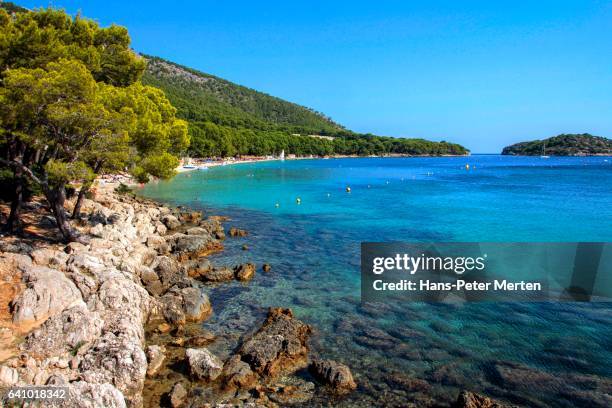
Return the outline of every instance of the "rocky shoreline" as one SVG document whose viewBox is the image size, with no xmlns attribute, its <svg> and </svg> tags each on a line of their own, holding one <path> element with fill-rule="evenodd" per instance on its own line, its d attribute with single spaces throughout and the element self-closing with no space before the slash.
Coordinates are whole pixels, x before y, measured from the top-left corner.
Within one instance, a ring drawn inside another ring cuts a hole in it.
<svg viewBox="0 0 612 408">
<path fill-rule="evenodd" d="M 205 256 L 223 249 L 225 234 L 221 217 L 203 218 L 200 212 L 180 212 L 128 195 L 119 195 L 108 188 L 98 192 L 95 200 L 86 200 L 78 229 L 88 238 L 88 244 L 40 242 L 30 245 L 18 239 L 2 239 L 1 261 L 6 270 L 4 276 L 18 276 L 23 283 L 20 292 L 10 303 L 12 329 L 25 335 L 22 339 L 13 339 L 14 351 L 0 366 L 0 384 L 5 387 L 24 385 L 66 385 L 69 390 L 69 400 L 62 405 L 77 406 L 136 407 L 161 403 L 172 406 L 205 406 L 218 403 L 277 405 L 272 399 L 288 402 L 294 397 L 301 401 L 314 386 L 303 381 L 297 385 L 277 384 L 276 379 L 308 365 L 308 339 L 312 328 L 293 317 L 290 309 L 271 308 L 265 323 L 225 362 L 205 348 L 216 336 L 198 325 L 214 313 L 203 282 L 248 281 L 256 274 L 256 265 L 249 263 L 231 268 L 214 266 Z M 325 372 L 313 367 L 323 384 L 327 382 L 341 393 L 356 387 L 347 366 L 327 361 Z M 177 366 L 174 384 L 156 401 L 148 396 L 147 380 L 168 385 L 167 378 L 155 378 L 169 363 Z M 191 394 L 194 384 L 205 384 L 215 392 L 202 398 Z M 231 228 L 230 236 L 243 236 L 247 232 Z M 260 267 L 269 272 L 270 265 Z"/>
<path fill-rule="evenodd" d="M 115 192 L 110 184 L 97 192 L 95 199 L 84 202 L 78 228 L 89 242 L 64 244 L 47 240 L 25 240 L 7 237 L 0 239 L 1 282 L 13 288 L 10 306 L 0 328 L 5 353 L 0 360 L 0 388 L 28 385 L 54 385 L 67 387 L 69 398 L 54 404 L 69 407 L 139 407 L 143 406 L 202 407 L 224 405 L 273 407 L 307 403 L 317 391 L 327 393 L 335 400 L 356 389 L 358 384 L 348 367 L 336 361 L 314 358 L 308 346 L 314 328 L 294 317 L 290 309 L 271 307 L 263 323 L 253 322 L 253 333 L 244 333 L 239 345 L 227 358 L 221 359 L 207 348 L 217 337 L 200 324 L 214 313 L 207 291 L 207 285 L 236 280 L 247 282 L 258 273 L 268 273 L 272 266 L 247 263 L 230 267 L 213 265 L 206 256 L 222 250 L 226 235 L 222 216 L 203 217 L 202 213 L 164 207 L 154 202 Z M 456 406 L 501 406 L 486 398 L 469 393 L 460 395 Z M 234 238 L 246 236 L 245 230 L 231 228 L 227 233 Z"/>
</svg>

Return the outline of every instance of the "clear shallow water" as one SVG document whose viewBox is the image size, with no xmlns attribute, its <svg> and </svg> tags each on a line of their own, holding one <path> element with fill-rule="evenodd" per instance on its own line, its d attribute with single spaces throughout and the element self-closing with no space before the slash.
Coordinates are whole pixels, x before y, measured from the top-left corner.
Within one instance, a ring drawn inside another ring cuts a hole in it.
<svg viewBox="0 0 612 408">
<path fill-rule="evenodd" d="M 317 327 L 313 352 L 350 364 L 360 385 L 359 391 L 334 405 L 401 405 L 411 401 L 421 405 L 434 401 L 450 403 L 462 388 L 479 391 L 520 404 L 532 406 L 610 406 L 612 389 L 612 311 L 604 304 L 389 304 L 361 305 L 359 301 L 359 244 L 363 241 L 612 241 L 612 158 L 549 158 L 504 157 L 495 155 L 452 158 L 350 159 L 306 160 L 234 165 L 181 174 L 171 181 L 146 185 L 141 194 L 174 205 L 185 205 L 232 217 L 230 224 L 248 229 L 252 234 L 244 240 L 227 239 L 225 252 L 214 257 L 216 263 L 229 265 L 249 261 L 272 263 L 273 271 L 269 274 L 260 273 L 249 285 L 227 284 L 210 289 L 216 316 L 205 324 L 227 339 L 212 346 L 219 353 L 226 356 L 242 334 L 253 328 L 253 321 L 263 317 L 268 306 L 290 306 L 298 317 Z M 248 252 L 239 250 L 244 242 L 251 248 Z"/>
</svg>

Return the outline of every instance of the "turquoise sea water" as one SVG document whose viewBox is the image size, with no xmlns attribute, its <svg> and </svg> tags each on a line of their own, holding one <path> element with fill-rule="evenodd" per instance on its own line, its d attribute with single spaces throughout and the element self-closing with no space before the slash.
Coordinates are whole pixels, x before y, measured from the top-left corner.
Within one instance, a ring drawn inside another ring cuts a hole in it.
<svg viewBox="0 0 612 408">
<path fill-rule="evenodd" d="M 313 342 L 314 353 L 348 363 L 360 384 L 358 391 L 332 404 L 354 406 L 450 403 L 461 389 L 470 389 L 526 406 L 612 406 L 612 308 L 606 304 L 530 303 L 431 304 L 427 303 L 360 304 L 359 250 L 361 241 L 523 241 L 527 242 L 612 241 L 612 157 L 573 158 L 505 157 L 492 154 L 457 158 L 374 158 L 280 161 L 219 167 L 185 173 L 168 182 L 149 183 L 140 193 L 169 204 L 189 206 L 232 217 L 228 225 L 246 228 L 252 234 L 245 239 L 227 239 L 225 252 L 212 258 L 216 263 L 231 265 L 246 261 L 267 262 L 274 266 L 270 274 L 259 273 L 249 285 L 234 283 L 209 288 L 216 315 L 205 324 L 222 336 L 211 348 L 226 356 L 269 306 L 291 307 L 298 317 L 317 327 Z M 250 251 L 239 249 L 246 242 Z"/>
</svg>

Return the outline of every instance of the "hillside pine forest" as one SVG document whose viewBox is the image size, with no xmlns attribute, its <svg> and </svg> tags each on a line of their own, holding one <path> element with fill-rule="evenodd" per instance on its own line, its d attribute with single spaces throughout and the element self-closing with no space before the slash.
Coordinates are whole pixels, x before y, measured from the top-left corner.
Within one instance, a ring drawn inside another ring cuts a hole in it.
<svg viewBox="0 0 612 408">
<path fill-rule="evenodd" d="M 322 114 L 303 107 L 192 69 L 155 57 L 146 56 L 148 64 L 142 79 L 143 83 L 160 88 L 178 111 L 177 116 L 188 121 L 191 140 L 189 154 L 198 157 L 248 155 L 266 155 L 277 154 L 283 151 L 300 155 L 377 155 L 394 154 L 417 155 L 461 155 L 469 152 L 461 145 L 444 142 L 433 142 L 421 139 L 410 139 L 375 136 L 370 134 L 358 134 L 348 130 Z M 333 140 L 314 137 L 309 135 L 332 136 Z"/>
</svg>

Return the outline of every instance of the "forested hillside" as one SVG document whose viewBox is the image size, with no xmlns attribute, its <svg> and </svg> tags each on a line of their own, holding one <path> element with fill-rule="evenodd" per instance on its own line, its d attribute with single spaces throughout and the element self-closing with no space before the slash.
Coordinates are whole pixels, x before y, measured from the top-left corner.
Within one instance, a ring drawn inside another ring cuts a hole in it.
<svg viewBox="0 0 612 408">
<path fill-rule="evenodd" d="M 583 134 L 563 134 L 543 140 L 537 140 L 517 143 L 510 146 L 505 147 L 502 152 L 503 155 L 522 155 L 531 156 L 535 155 L 568 156 L 608 155 L 612 155 L 612 140 L 604 137 L 594 136 L 587 133 Z"/>
<path fill-rule="evenodd" d="M 300 155 L 369 155 L 394 154 L 423 155 L 466 154 L 467 150 L 459 145 L 443 142 L 439 143 L 418 139 L 405 139 L 356 134 L 346 129 L 321 113 L 186 67 L 155 57 L 146 56 L 149 63 L 142 82 L 163 89 L 168 98 L 178 110 L 178 115 L 189 122 L 191 140 L 190 155 L 195 156 L 220 156 L 277 154 L 282 150 Z M 333 136 L 334 140 L 312 137 L 308 135 L 322 135 Z"/>
<path fill-rule="evenodd" d="M 299 133 L 334 134 L 343 128 L 322 114 L 309 109 L 228 81 L 175 64 L 156 57 L 146 56 L 148 63 L 148 68 L 144 80 L 150 84 L 164 88 L 166 92 L 176 102 L 175 106 L 180 107 L 186 119 L 197 121 L 210 121 L 218 124 L 236 127 L 248 127 L 262 129 L 276 128 Z"/>
</svg>

